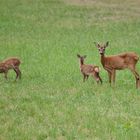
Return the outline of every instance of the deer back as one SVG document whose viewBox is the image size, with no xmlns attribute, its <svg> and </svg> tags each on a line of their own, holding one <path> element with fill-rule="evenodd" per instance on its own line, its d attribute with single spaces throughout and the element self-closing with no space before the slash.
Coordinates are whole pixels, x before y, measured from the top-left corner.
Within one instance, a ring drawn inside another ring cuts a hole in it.
<svg viewBox="0 0 140 140">
<path fill-rule="evenodd" d="M 85 74 L 89 74 L 88 75 L 94 72 L 95 70 L 94 66 L 92 65 L 87 65 L 85 64 L 81 66 L 81 72 Z"/>
<path fill-rule="evenodd" d="M 12 69 L 14 67 L 18 67 L 20 64 L 21 63 L 19 59 L 17 58 L 8 58 L 10 59 L 5 59 L 7 60 L 3 61 L 3 65 L 4 63 L 5 67 L 7 67 L 7 69 Z"/>
<path fill-rule="evenodd" d="M 129 53 L 117 54 L 119 55 L 110 56 L 102 58 L 101 59 L 102 63 L 104 63 L 104 67 L 112 68 L 116 69 L 120 70 L 118 69 L 122 69 L 130 67 L 132 65 L 136 64 L 139 59 L 138 55 L 137 54 L 132 52 L 127 52 Z"/>
</svg>

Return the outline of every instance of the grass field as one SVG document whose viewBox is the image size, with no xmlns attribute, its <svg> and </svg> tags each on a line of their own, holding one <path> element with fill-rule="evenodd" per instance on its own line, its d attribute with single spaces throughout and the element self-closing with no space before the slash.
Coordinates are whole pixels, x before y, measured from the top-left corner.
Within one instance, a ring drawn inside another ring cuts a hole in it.
<svg viewBox="0 0 140 140">
<path fill-rule="evenodd" d="M 110 42 L 110 46 L 106 49 L 106 55 L 115 54 L 129 51 L 133 51 L 140 55 L 140 0 L 99 0 L 34 0 L 0 0 L 0 60 L 13 56 L 19 57 L 22 62 L 21 66 L 22 78 L 19 82 L 13 82 L 15 77 L 14 71 L 9 71 L 8 80 L 5 80 L 3 74 L 0 75 L 0 140 L 140 140 L 140 90 L 135 90 L 135 79 L 129 70 L 118 71 L 116 78 L 116 85 L 112 87 L 109 86 L 107 73 L 103 68 L 100 62 L 100 57 L 97 49 L 94 44 L 95 41 L 101 43 Z M 87 82 L 83 83 L 81 74 L 79 68 L 79 63 L 76 54 L 87 55 L 86 63 L 99 65 L 101 68 L 101 76 L 103 80 L 103 85 L 97 85 L 95 81 L 90 77 Z M 138 62 L 137 69 L 140 74 L 140 62 Z"/>
</svg>

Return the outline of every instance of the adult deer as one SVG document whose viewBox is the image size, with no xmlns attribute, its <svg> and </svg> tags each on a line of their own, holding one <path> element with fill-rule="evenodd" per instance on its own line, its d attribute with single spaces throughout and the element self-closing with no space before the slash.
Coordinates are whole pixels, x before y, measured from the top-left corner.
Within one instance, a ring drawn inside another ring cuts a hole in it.
<svg viewBox="0 0 140 140">
<path fill-rule="evenodd" d="M 109 56 L 105 56 L 105 50 L 107 46 L 108 48 L 109 42 L 105 42 L 107 43 L 103 45 L 101 45 L 95 42 L 95 44 L 98 49 L 101 56 L 101 62 L 104 68 L 108 73 L 110 85 L 112 82 L 112 80 L 114 84 L 115 82 L 116 69 L 117 70 L 122 70 L 127 68 L 128 69 L 132 72 L 135 77 L 136 81 L 136 88 L 139 88 L 140 86 L 140 77 L 136 70 L 135 69 L 136 63 L 138 62 L 139 58 L 139 57 L 136 53 L 132 52 L 128 52 L 116 55 Z"/>
</svg>

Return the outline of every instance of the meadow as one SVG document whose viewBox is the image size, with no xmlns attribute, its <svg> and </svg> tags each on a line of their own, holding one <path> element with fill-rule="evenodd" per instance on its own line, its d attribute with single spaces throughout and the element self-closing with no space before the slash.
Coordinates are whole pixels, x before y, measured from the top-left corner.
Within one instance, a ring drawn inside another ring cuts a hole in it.
<svg viewBox="0 0 140 140">
<path fill-rule="evenodd" d="M 100 56 L 94 42 L 104 43 L 109 40 L 109 46 L 106 50 L 106 55 L 111 55 L 129 51 L 133 51 L 140 55 L 140 1 L 138 0 L 85 0 L 0 0 L 0 60 L 13 56 L 20 58 L 21 62 L 22 79 L 14 83 L 15 73 L 11 70 L 8 74 L 8 80 L 4 80 L 4 75 L 0 73 L 0 140 L 140 140 L 140 90 L 135 89 L 135 78 L 129 70 L 117 71 L 115 86 L 110 87 L 107 73 L 103 68 L 100 62 Z M 101 76 L 103 80 L 103 84 L 98 86 L 91 76 L 84 84 L 79 68 L 79 61 L 76 54 L 87 55 L 85 63 L 98 65 L 101 69 Z M 139 61 L 136 68 L 140 74 L 140 62 Z"/>
</svg>

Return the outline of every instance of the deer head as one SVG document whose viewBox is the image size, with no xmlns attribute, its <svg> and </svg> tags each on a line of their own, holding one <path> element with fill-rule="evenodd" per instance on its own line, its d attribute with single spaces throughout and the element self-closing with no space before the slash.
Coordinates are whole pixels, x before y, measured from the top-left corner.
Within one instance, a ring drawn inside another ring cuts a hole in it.
<svg viewBox="0 0 140 140">
<path fill-rule="evenodd" d="M 105 50 L 107 46 L 108 48 L 109 42 L 105 42 L 107 43 L 103 45 L 97 44 L 99 43 L 94 42 L 99 51 L 99 52 L 101 55 L 105 54 Z"/>
<path fill-rule="evenodd" d="M 84 60 L 86 57 L 86 55 L 82 56 L 81 57 L 78 53 L 77 56 L 80 60 L 81 64 L 84 64 Z"/>
</svg>

